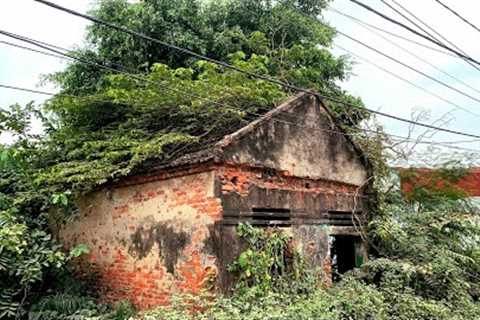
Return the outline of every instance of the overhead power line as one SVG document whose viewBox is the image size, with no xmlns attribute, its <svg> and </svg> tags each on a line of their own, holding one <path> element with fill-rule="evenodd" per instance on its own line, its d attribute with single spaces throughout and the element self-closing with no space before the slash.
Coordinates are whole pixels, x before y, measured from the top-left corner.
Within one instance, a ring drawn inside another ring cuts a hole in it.
<svg viewBox="0 0 480 320">
<path fill-rule="evenodd" d="M 438 0 L 434 0 L 446 9 L 452 13 L 464 22 L 469 25 L 476 30 L 480 32 L 480 28 L 479 28 L 461 15 L 454 10 L 450 7 L 445 4 L 442 1 Z"/>
<path fill-rule="evenodd" d="M 446 99 L 439 95 L 427 89 L 422 87 L 407 79 L 383 67 L 369 59 L 362 56 L 337 44 L 334 44 L 334 46 L 363 61 L 400 80 L 430 95 L 455 107 L 455 108 L 467 111 L 466 109 L 455 103 L 451 101 Z M 477 114 L 473 113 L 471 114 L 478 116 Z M 467 112 L 471 113 L 470 111 Z"/>
<path fill-rule="evenodd" d="M 50 50 L 61 55 L 53 55 L 62 59 L 72 60 L 76 61 L 90 65 L 97 66 L 98 68 L 105 69 L 106 67 L 99 65 L 95 62 L 87 61 L 84 59 L 81 60 L 75 57 L 70 56 L 70 51 L 66 50 L 66 54 L 50 48 L 59 48 L 52 44 L 37 40 L 16 34 L 0 30 L 0 34 L 3 34 L 9 37 L 35 45 L 41 47 L 41 48 Z M 108 70 L 123 73 L 121 74 L 131 75 L 134 79 L 139 80 L 143 79 L 144 81 L 151 82 L 144 78 L 139 79 L 137 75 L 124 72 L 120 72 L 120 70 L 114 70 L 107 68 Z M 29 89 L 24 89 L 25 91 L 47 95 L 54 95 L 47 92 Z M 58 95 L 73 98 L 80 98 L 77 96 L 60 94 Z M 20 46 L 15 46 L 21 49 L 30 50 L 31 52 L 31 48 Z M 44 51 L 34 50 L 34 52 L 42 54 L 46 54 Z M 212 102 L 206 98 L 200 97 L 201 99 Z M 107 102 L 109 103 L 113 101 L 102 101 L 94 100 L 100 102 Z M 229 107 L 229 105 L 221 104 L 221 106 Z M 156 82 L 163 87 L 166 85 Z M 119 69 L 125 69 L 121 65 Z M 259 114 L 255 114 L 251 113 L 256 116 L 260 116 Z M 237 109 L 237 107 L 233 107 Z"/>
<path fill-rule="evenodd" d="M 453 149 L 471 152 L 480 153 L 480 150 L 451 145 L 453 144 L 479 142 L 480 140 L 456 141 L 437 141 L 419 140 L 412 138 L 402 136 L 393 134 L 383 133 L 387 136 L 398 142 L 409 143 L 432 145 L 436 145 L 450 149 Z M 66 97 L 80 99 L 88 99 L 98 101 L 96 97 L 83 96 L 79 96 L 57 93 L 55 93 L 10 85 L 0 84 L 0 88 L 20 91 L 44 95 Z M 346 136 L 351 135 L 342 131 L 331 129 L 325 129 L 313 127 L 303 126 L 290 122 L 283 120 L 272 118 L 273 121 L 289 124 L 296 125 L 308 129 L 339 134 Z M 367 129 L 362 129 L 363 131 L 373 133 L 379 133 L 375 131 Z M 107 102 L 112 103 L 112 101 L 101 100 L 98 102 Z M 229 106 L 232 108 L 239 109 L 239 108 L 233 106 Z"/>
<path fill-rule="evenodd" d="M 380 0 L 380 1 L 396 13 L 402 17 L 427 35 L 436 40 L 439 41 L 438 39 L 426 30 L 421 26 L 411 19 L 385 0 Z M 402 6 L 397 3 L 398 2 L 393 1 L 396 5 L 401 7 L 403 10 L 407 10 Z"/>
<path fill-rule="evenodd" d="M 441 69 L 434 64 L 411 51 L 400 45 L 391 40 L 378 32 L 365 23 L 356 20 L 352 20 L 353 22 L 379 37 L 399 49 L 405 52 L 433 68 L 439 72 L 470 89 L 480 94 L 480 91 L 462 80 L 447 72 Z M 336 12 L 341 13 L 334 9 Z"/>
<path fill-rule="evenodd" d="M 18 48 L 41 54 L 44 55 L 60 59 L 66 59 L 66 58 L 60 55 L 58 55 L 50 53 L 32 48 L 27 47 L 10 42 L 6 41 L 0 40 L 0 44 L 2 44 Z"/>
<path fill-rule="evenodd" d="M 382 13 L 363 3 L 357 0 L 349 0 L 352 2 L 381 17 L 386 20 L 407 30 L 412 33 L 429 41 L 455 54 L 460 57 L 468 60 L 480 66 L 480 62 L 475 59 L 465 55 L 457 50 L 453 49 L 438 41 L 417 31 L 406 25 Z M 34 0 L 37 1 L 43 2 L 43 0 Z"/>
<path fill-rule="evenodd" d="M 479 142 L 479 140 L 457 141 L 454 142 L 450 141 L 444 142 L 428 141 L 415 139 L 392 134 L 383 133 L 395 141 L 405 143 L 411 142 L 417 144 L 437 145 L 451 149 L 454 149 L 471 152 L 480 152 L 480 150 L 478 150 L 456 146 L 452 146 L 451 144 L 466 143 Z M 50 96 L 57 96 L 97 102 L 111 103 L 113 102 L 122 104 L 126 104 L 128 102 L 123 102 L 108 100 L 98 99 L 98 97 L 84 96 L 78 96 L 60 93 L 55 93 L 33 89 L 26 88 L 15 86 L 0 84 L 0 88 L 15 90 Z M 297 126 L 318 131 L 341 134 L 345 136 L 352 135 L 341 131 L 328 129 L 323 129 L 319 128 L 302 126 L 297 123 L 293 123 L 288 121 L 273 118 L 274 121 Z M 227 108 L 234 109 L 246 112 L 256 116 L 263 116 L 260 114 L 244 110 L 234 106 L 222 103 L 223 106 Z M 41 41 L 37 42 L 47 46 L 58 48 L 60 47 Z M 367 129 L 360 129 L 366 132 L 374 133 L 378 132 Z M 15 46 L 21 49 L 25 49 L 30 50 L 31 48 L 20 46 Z M 46 53 L 35 49 L 34 52 L 44 54 Z M 24 38 L 34 42 L 37 40 L 25 37 Z M 202 97 L 198 97 L 200 98 L 211 102 L 212 101 Z M 69 57 L 54 56 L 57 57 L 70 59 Z"/>
<path fill-rule="evenodd" d="M 471 152 L 480 152 L 480 150 L 477 150 L 469 148 L 464 148 L 457 146 L 453 146 L 450 144 L 455 144 L 467 142 L 470 143 L 480 141 L 478 140 L 459 141 L 451 142 L 453 141 L 443 142 L 429 141 L 414 139 L 407 137 L 385 133 L 385 135 L 398 142 L 399 141 L 403 143 L 411 142 L 417 144 L 437 145 L 451 149 L 454 149 Z M 15 90 L 44 95 L 65 97 L 96 102 L 127 104 L 124 102 L 114 101 L 108 100 L 98 99 L 98 97 L 84 96 L 78 96 L 66 94 L 43 91 L 36 89 L 31 89 L 8 85 L 0 84 L 0 88 Z M 341 131 L 308 127 L 302 126 L 297 123 L 292 123 L 284 120 L 280 120 L 273 118 L 274 121 L 316 130 L 323 131 L 345 135 L 350 135 Z M 221 104 L 224 106 L 231 109 L 242 110 L 239 108 L 231 105 Z M 378 132 L 366 129 L 362 129 L 363 131 L 377 134 Z M 47 46 L 57 47 L 54 45 L 39 41 L 41 43 Z M 261 116 L 261 114 L 253 113 L 255 112 L 245 111 L 256 116 Z M 30 50 L 31 48 L 20 46 L 17 48 Z M 34 51 L 43 54 L 46 52 L 36 50 Z M 31 42 L 36 40 L 28 38 Z M 60 57 L 64 59 L 69 57 Z M 203 98 L 205 100 L 209 100 L 204 98 Z"/>
<path fill-rule="evenodd" d="M 259 117 L 263 115 L 258 113 L 257 113 L 237 107 L 232 105 L 219 102 L 194 94 L 185 92 L 184 90 L 174 89 L 160 82 L 141 77 L 124 70 L 114 69 L 108 66 L 86 59 L 70 55 L 71 52 L 66 49 L 66 53 L 51 48 L 59 48 L 59 47 L 51 44 L 26 37 L 2 30 L 0 30 L 0 34 L 25 42 L 56 53 L 63 56 L 55 56 L 64 59 L 68 59 L 99 68 L 122 74 L 133 79 L 151 83 L 159 86 L 166 90 L 176 92 L 191 97 L 197 98 L 228 109 L 233 109 L 236 111 L 240 111 Z M 6 85 L 0 85 L 0 87 L 45 95 L 66 97 L 97 102 L 112 103 L 120 103 L 116 101 L 96 99 L 98 97 L 81 96 L 77 96 L 66 94 L 54 94 L 49 92 Z M 295 123 L 283 120 L 284 119 L 275 119 L 273 121 L 301 127 L 305 127 Z M 307 127 L 309 129 L 320 131 L 325 131 L 334 132 L 334 131 L 317 128 Z M 29 50 L 32 48 L 20 46 L 17 48 Z M 46 53 L 35 49 L 36 53 L 44 54 Z M 122 66 L 118 64 L 115 65 L 121 69 L 126 69 Z M 119 102 L 122 104 L 128 104 L 125 102 Z M 105 63 L 110 65 L 110 61 Z M 335 131 L 335 132 L 342 133 L 339 131 Z"/>
<path fill-rule="evenodd" d="M 474 101 L 480 103 L 480 99 L 477 98 L 442 81 L 431 76 L 426 73 L 415 68 L 377 49 L 372 46 L 365 43 L 357 39 L 342 32 L 337 30 L 338 33 L 343 36 L 379 54 L 396 63 L 401 65 L 406 68 L 423 76 L 424 77 L 429 79 L 443 86 L 464 96 L 469 98 Z M 462 110 L 472 114 L 472 112 L 464 108 L 461 108 Z"/>
<path fill-rule="evenodd" d="M 472 58 L 467 53 L 445 37 L 425 22 L 412 12 L 403 6 L 395 0 L 391 0 L 392 2 L 412 17 L 435 34 L 435 35 L 432 34 L 403 14 L 398 10 L 390 4 L 385 1 L 386 0 L 381 0 L 382 2 L 398 14 L 405 18 L 408 21 L 418 28 L 433 39 L 445 45 L 445 44 L 442 40 L 456 49 L 468 58 Z M 465 62 L 479 71 L 480 71 L 480 67 L 474 64 L 470 61 L 464 58 L 462 58 Z M 435 36 L 436 34 L 439 38 Z"/>
<path fill-rule="evenodd" d="M 273 83 L 295 91 L 302 92 L 316 96 L 320 99 L 324 99 L 338 103 L 352 108 L 363 109 L 372 113 L 406 123 L 413 124 L 427 128 L 445 132 L 477 138 L 480 138 L 480 136 L 455 130 L 448 129 L 404 118 L 368 108 L 344 101 L 338 98 L 328 96 L 314 92 L 310 90 L 295 86 L 270 77 L 246 71 L 222 61 L 216 60 L 194 52 L 188 49 L 182 48 L 148 36 L 139 32 L 133 31 L 127 28 L 103 21 L 97 18 L 89 16 L 44 0 L 34 0 L 54 8 L 83 18 L 91 21 L 126 33 L 132 35 L 163 45 L 206 61 L 243 73 L 247 75 Z"/>
<path fill-rule="evenodd" d="M 36 42 L 36 40 L 5 31 L 0 29 L 0 33 L 8 37 L 18 40 L 26 42 L 30 44 L 55 53 L 56 54 L 62 56 L 62 58 L 66 58 L 91 66 L 110 71 L 116 73 L 122 74 L 132 79 L 140 81 L 152 83 L 161 87 L 166 90 L 174 92 L 179 93 L 186 96 L 202 99 L 216 105 L 229 108 L 230 107 L 222 103 L 181 90 L 174 88 L 172 88 L 165 84 L 145 78 L 141 76 L 127 72 L 123 70 L 119 70 L 106 65 L 103 65 L 93 61 L 72 55 L 70 51 L 67 53 L 65 53 L 52 48 L 56 46 L 43 42 Z M 29 90 L 30 92 L 48 95 L 49 93 L 40 91 L 32 92 L 36 90 Z M 71 97 L 75 98 L 77 96 L 67 95 L 61 94 L 61 96 Z M 111 103 L 114 101 L 98 101 L 101 102 L 107 102 Z M 38 53 L 44 53 L 43 51 Z"/>
<path fill-rule="evenodd" d="M 24 88 L 16 86 L 1 84 L 0 85 L 1 89 L 2 88 L 14 90 L 21 91 L 38 94 L 51 96 L 55 96 L 55 93 L 44 91 L 33 89 Z"/>
<path fill-rule="evenodd" d="M 402 36 L 366 22 L 358 18 L 340 11 L 337 9 L 330 7 L 328 10 L 343 16 L 357 22 L 376 30 L 397 38 L 424 48 L 446 55 L 460 59 L 462 59 L 455 54 L 445 51 L 444 51 L 434 47 L 426 45 L 422 43 Z"/>
<path fill-rule="evenodd" d="M 45 46 L 54 48 L 62 48 L 55 45 L 48 43 L 23 36 L 22 36 L 6 32 L 9 36 L 15 36 L 15 39 L 22 39 L 30 43 L 37 43 L 42 45 L 42 47 Z M 47 95 L 55 95 L 48 92 L 36 90 L 28 89 L 22 89 L 11 87 L 11 89 L 23 90 L 25 91 Z M 428 92 L 428 90 L 422 88 L 415 85 L 415 84 L 392 73 L 392 75 L 396 76 L 405 81 L 415 86 Z M 79 99 L 81 98 L 84 99 L 83 97 L 61 94 L 57 94 L 58 96 L 62 96 Z M 72 60 L 74 58 L 64 55 L 62 56 L 58 55 L 54 55 L 55 57 L 63 59 L 68 59 Z M 100 102 L 111 103 L 111 100 L 100 100 L 95 97 L 94 102 Z M 32 52 L 32 48 L 21 46 L 14 46 L 23 49 L 31 51 Z M 37 53 L 51 55 L 43 51 L 37 50 L 33 50 L 33 51 Z M 262 116 L 259 114 L 253 113 L 249 112 L 256 116 Z M 223 104 L 221 106 L 230 107 L 230 105 Z M 87 95 L 86 100 L 92 101 Z M 203 99 L 208 101 L 212 101 L 211 100 L 201 97 Z M 69 53 L 68 49 L 62 49 Z M 381 68 L 383 67 L 373 64 L 377 67 Z M 126 69 L 122 66 L 118 65 L 122 69 Z M 348 50 L 340 47 L 342 49 L 348 52 Z M 232 108 L 239 109 L 239 108 L 232 106 Z M 433 93 L 430 93 L 434 96 L 437 96 Z M 443 99 L 442 97 L 438 97 L 439 99 Z M 447 99 L 443 101 L 449 102 Z M 390 72 L 387 69 L 386 72 Z M 4 85 L 3 87 L 9 87 Z M 357 56 L 361 59 L 362 57 Z M 109 62 L 106 64 L 110 64 Z"/>
</svg>

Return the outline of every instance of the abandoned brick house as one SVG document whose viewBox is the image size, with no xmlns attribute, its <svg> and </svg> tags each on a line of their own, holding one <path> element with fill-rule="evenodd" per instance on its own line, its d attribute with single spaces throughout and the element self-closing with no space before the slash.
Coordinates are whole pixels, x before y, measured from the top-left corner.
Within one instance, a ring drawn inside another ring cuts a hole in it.
<svg viewBox="0 0 480 320">
<path fill-rule="evenodd" d="M 333 270 L 343 272 L 353 267 L 365 258 L 366 250 L 353 223 L 352 213 L 360 216 L 366 212 L 366 188 L 369 169 L 368 162 L 349 138 L 342 133 L 323 103 L 311 95 L 299 94 L 238 131 L 225 136 L 212 147 L 183 156 L 146 174 L 129 177 L 86 196 L 80 203 L 80 218 L 63 227 L 59 234 L 66 247 L 81 243 L 89 246 L 90 252 L 87 258 L 98 274 L 98 284 L 105 300 L 114 301 L 128 299 L 141 309 L 168 303 L 172 294 L 183 292 L 195 293 L 213 281 L 217 290 L 226 291 L 232 284 L 232 275 L 225 269 L 241 252 L 242 243 L 236 234 L 236 226 L 243 221 L 258 226 L 277 226 L 290 231 L 295 246 L 301 251 L 312 266 L 323 269 L 329 276 Z"/>
</svg>

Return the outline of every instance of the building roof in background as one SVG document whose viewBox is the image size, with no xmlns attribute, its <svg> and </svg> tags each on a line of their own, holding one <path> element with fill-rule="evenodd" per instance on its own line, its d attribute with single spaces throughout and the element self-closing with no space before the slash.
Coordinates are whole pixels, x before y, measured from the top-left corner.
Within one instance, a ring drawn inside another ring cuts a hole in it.
<svg viewBox="0 0 480 320">
<path fill-rule="evenodd" d="M 421 187 L 429 189 L 440 188 L 447 186 L 447 185 L 452 186 L 465 193 L 469 197 L 480 197 L 480 167 L 467 168 L 462 176 L 447 176 L 441 173 L 442 169 L 420 168 L 397 168 L 400 174 L 400 179 L 401 189 L 404 194 L 409 194 L 417 187 Z"/>
</svg>

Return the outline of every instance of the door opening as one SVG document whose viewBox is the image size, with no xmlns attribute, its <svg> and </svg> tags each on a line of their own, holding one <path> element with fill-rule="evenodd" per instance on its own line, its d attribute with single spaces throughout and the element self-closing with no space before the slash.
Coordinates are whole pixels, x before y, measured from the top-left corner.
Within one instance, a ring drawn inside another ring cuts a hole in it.
<svg viewBox="0 0 480 320">
<path fill-rule="evenodd" d="M 341 277 L 341 275 L 348 271 L 360 266 L 363 264 L 364 256 L 362 250 L 362 242 L 360 237 L 347 235 L 336 235 L 330 237 L 330 256 L 332 264 L 332 281 L 338 281 Z"/>
</svg>

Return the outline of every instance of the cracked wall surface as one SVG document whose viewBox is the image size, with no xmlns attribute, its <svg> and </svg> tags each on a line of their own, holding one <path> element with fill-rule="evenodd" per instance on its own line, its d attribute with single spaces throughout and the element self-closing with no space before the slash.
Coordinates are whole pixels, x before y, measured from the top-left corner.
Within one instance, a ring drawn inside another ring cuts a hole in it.
<svg viewBox="0 0 480 320">
<path fill-rule="evenodd" d="M 172 294 L 182 292 L 197 293 L 216 273 L 216 258 L 209 245 L 213 225 L 221 216 L 220 200 L 214 197 L 213 186 L 213 171 L 196 174 L 95 192 L 83 200 L 80 208 L 81 217 L 61 230 L 60 236 L 67 247 L 81 243 L 87 244 L 90 249 L 88 263 L 99 276 L 99 286 L 106 301 L 130 300 L 143 309 L 157 305 L 168 304 Z"/>
<path fill-rule="evenodd" d="M 226 292 L 232 287 L 236 277 L 227 271 L 228 265 L 234 261 L 245 246 L 245 242 L 236 235 L 236 226 L 240 223 L 250 223 L 259 227 L 274 225 L 285 229 L 292 236 L 294 245 L 300 250 L 312 267 L 323 270 L 327 281 L 332 269 L 330 237 L 337 235 L 358 236 L 358 230 L 353 225 L 353 213 L 361 215 L 366 211 L 364 191 L 368 175 L 367 164 L 351 141 L 338 131 L 330 116 L 318 100 L 306 95 L 280 107 L 282 112 L 275 115 L 281 119 L 272 120 L 273 113 L 261 121 L 252 123 L 233 134 L 225 137 L 217 147 L 220 153 L 204 162 L 189 163 L 180 168 L 163 169 L 146 175 L 129 177 L 86 196 L 80 203 L 80 218 L 60 229 L 59 236 L 67 248 L 82 243 L 87 244 L 91 252 L 80 264 L 84 270 L 98 274 L 97 284 L 104 300 L 113 302 L 125 299 L 130 300 L 140 309 L 169 304 L 172 295 L 180 293 L 198 293 L 202 289 L 210 289 Z M 259 220 L 258 214 L 268 215 Z"/>
</svg>

